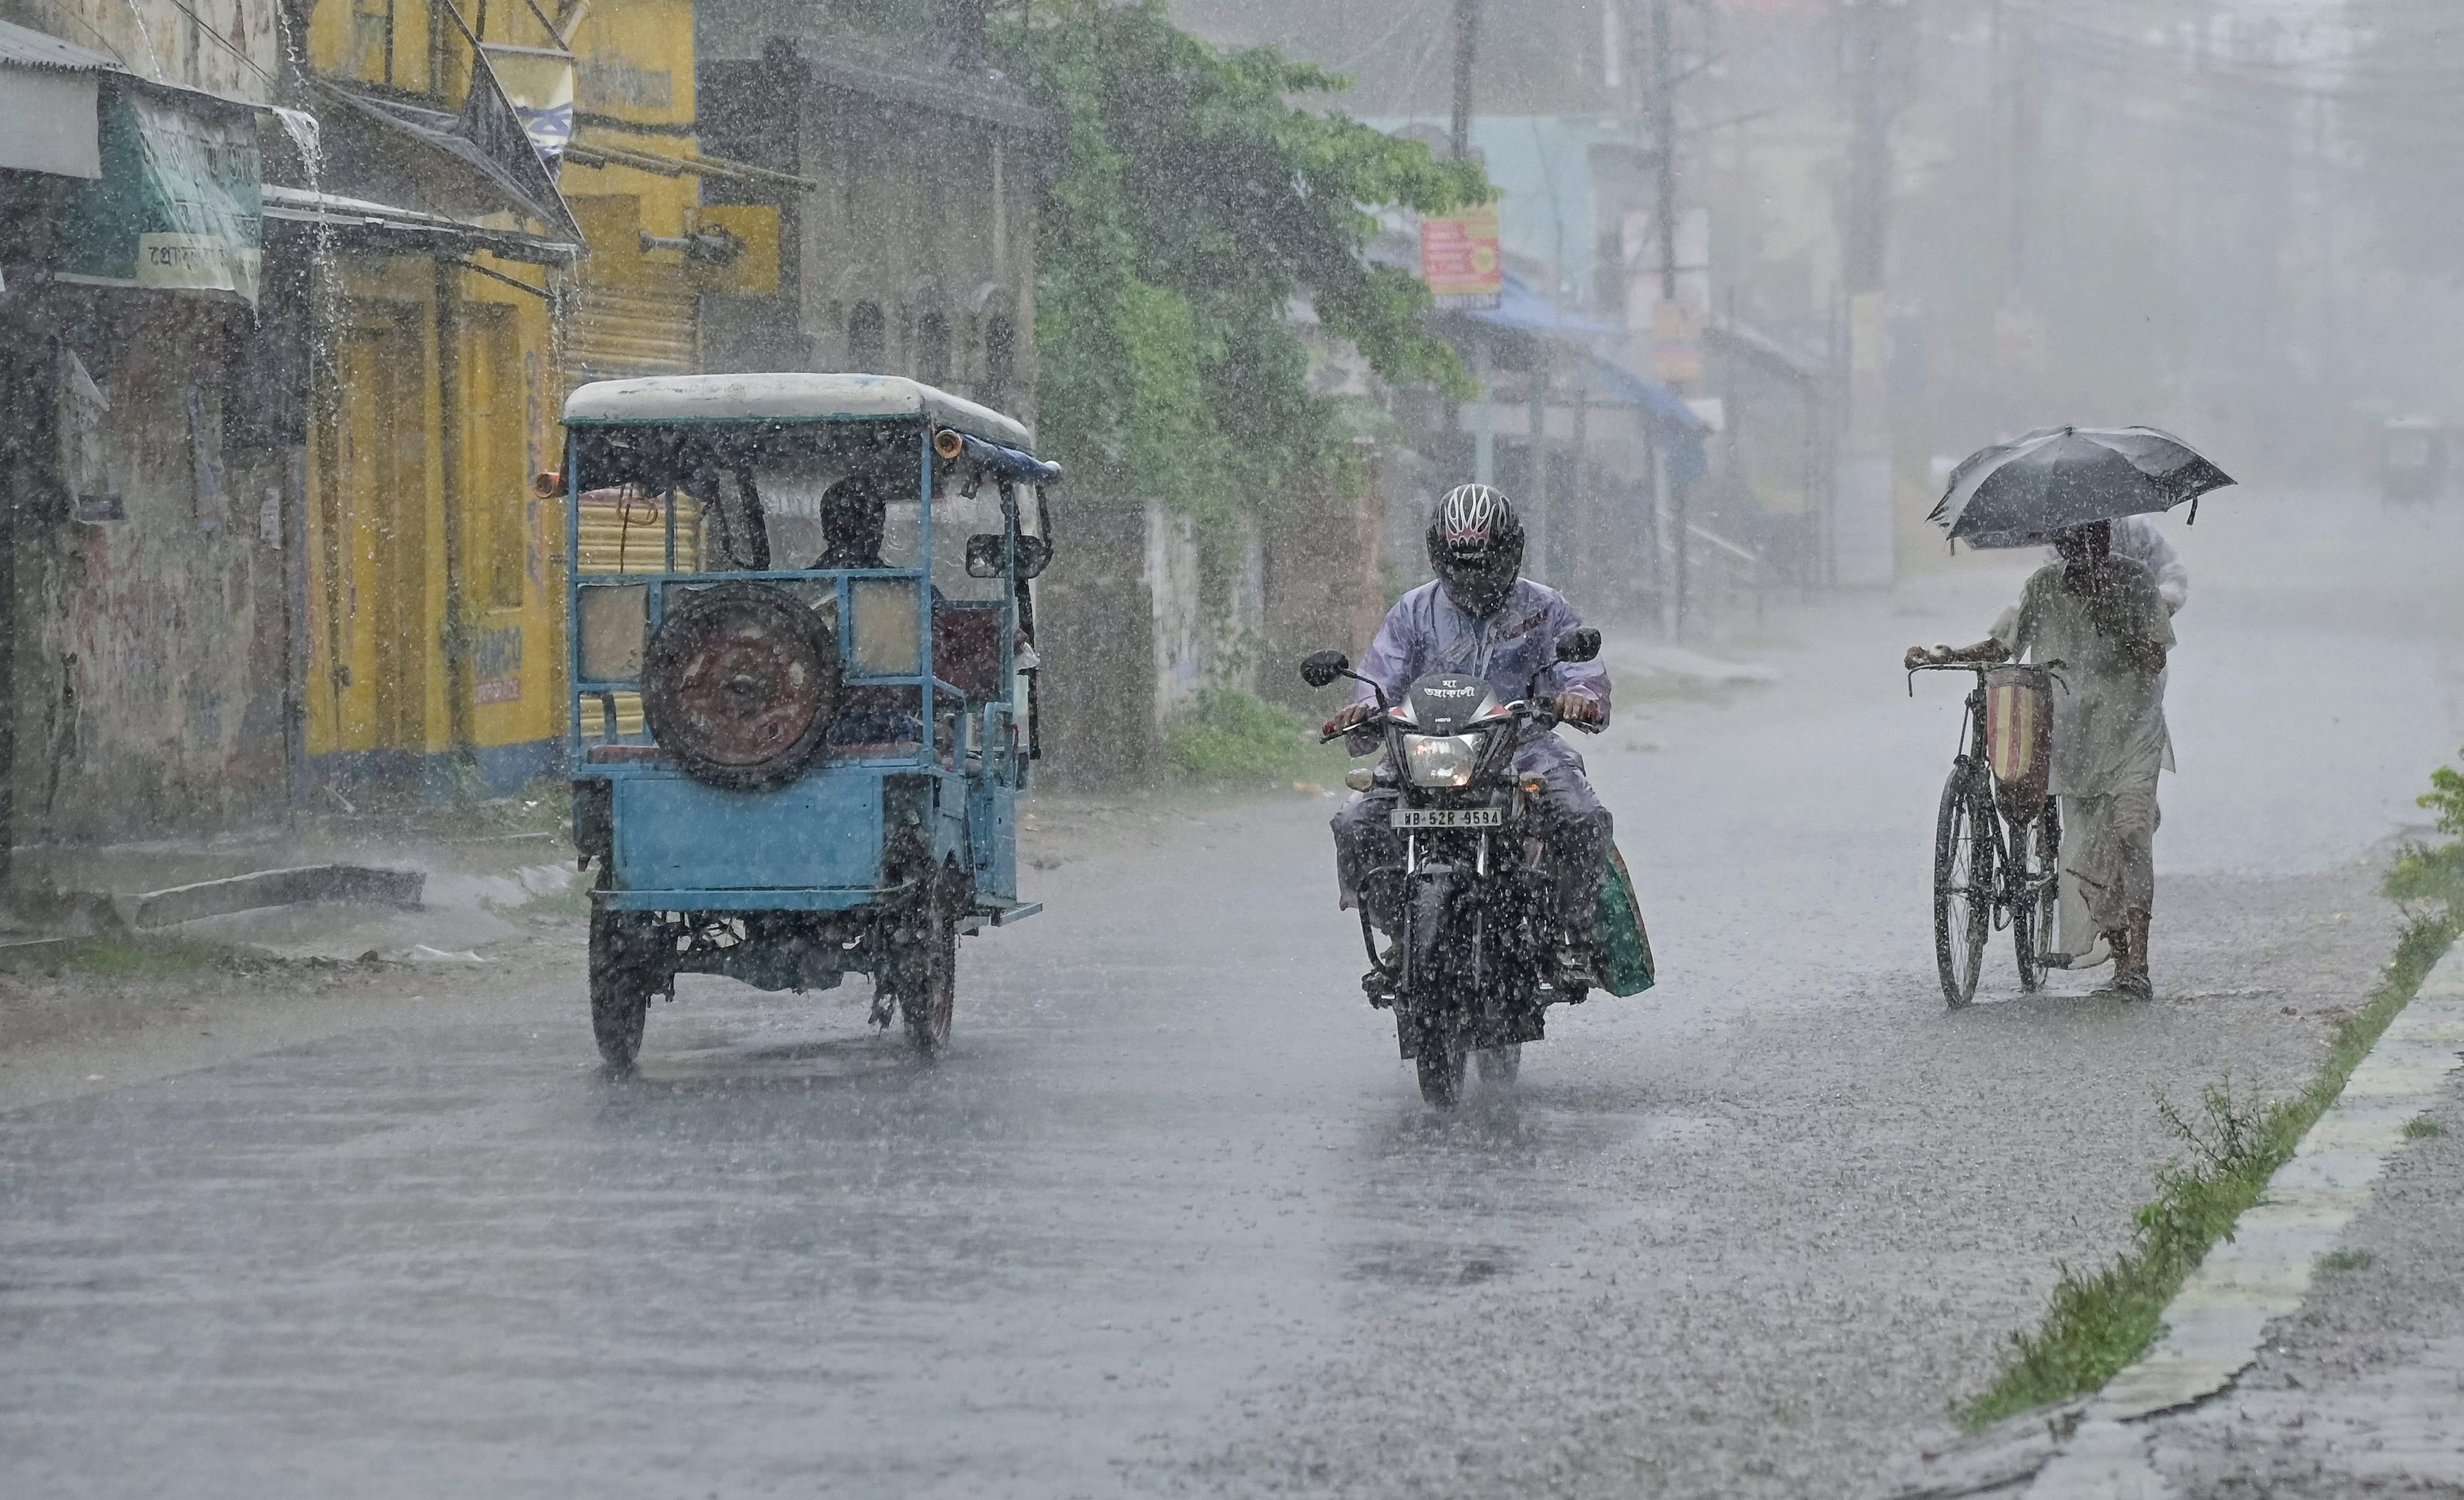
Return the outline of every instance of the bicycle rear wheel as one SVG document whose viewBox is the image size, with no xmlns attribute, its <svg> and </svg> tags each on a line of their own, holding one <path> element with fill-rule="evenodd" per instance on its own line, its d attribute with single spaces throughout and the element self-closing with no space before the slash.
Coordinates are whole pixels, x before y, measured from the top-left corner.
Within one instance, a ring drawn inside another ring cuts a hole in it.
<svg viewBox="0 0 2464 1500">
<path fill-rule="evenodd" d="M 1941 799 L 1935 845 L 1933 922 L 1939 974 L 1947 1006 L 1960 1009 L 1972 1000 L 1992 926 L 1997 872 L 1996 813 L 1973 768 L 1962 764 L 1947 779 Z"/>
<path fill-rule="evenodd" d="M 2058 905 L 2058 818 L 2051 801 L 2029 826 L 2013 829 L 2011 853 L 2017 863 L 2008 881 L 2014 956 L 2024 992 L 2039 990 L 2049 967 L 2045 958 L 2054 951 Z"/>
</svg>

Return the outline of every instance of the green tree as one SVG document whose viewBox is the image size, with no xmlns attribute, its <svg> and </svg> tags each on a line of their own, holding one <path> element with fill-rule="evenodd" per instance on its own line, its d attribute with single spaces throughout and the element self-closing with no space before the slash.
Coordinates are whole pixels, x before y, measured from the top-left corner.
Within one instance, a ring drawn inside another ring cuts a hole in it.
<svg viewBox="0 0 2464 1500">
<path fill-rule="evenodd" d="M 1269 504 L 1301 470 L 1330 471 L 1343 460 L 1333 403 L 1309 389 L 1308 351 L 1286 315 L 1294 297 L 1309 297 L 1326 332 L 1353 342 L 1382 378 L 1465 388 L 1454 353 L 1423 325 L 1429 294 L 1410 273 L 1363 258 L 1384 208 L 1437 212 L 1485 200 L 1492 191 L 1477 165 L 1438 160 L 1421 143 L 1392 139 L 1348 118 L 1293 102 L 1343 89 L 1344 80 L 1266 48 L 1225 53 L 1171 26 L 1159 0 L 1054 0 L 1011 22 L 1001 37 L 1018 76 L 1053 115 L 1059 137 L 1040 205 L 1038 312 L 1040 444 L 1072 470 L 1073 488 L 1101 497 L 1160 496 L 1203 518 Z"/>
</svg>

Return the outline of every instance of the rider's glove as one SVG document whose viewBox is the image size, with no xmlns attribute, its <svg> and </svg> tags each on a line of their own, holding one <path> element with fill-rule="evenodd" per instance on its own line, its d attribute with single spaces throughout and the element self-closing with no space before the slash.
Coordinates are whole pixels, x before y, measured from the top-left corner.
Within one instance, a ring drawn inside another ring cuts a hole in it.
<svg viewBox="0 0 2464 1500">
<path fill-rule="evenodd" d="M 1606 715 L 1596 700 L 1585 694 L 1568 692 L 1557 694 L 1552 702 L 1552 708 L 1560 721 L 1577 724 L 1596 725 L 1604 721 Z"/>
<path fill-rule="evenodd" d="M 1323 726 L 1322 734 L 1331 736 L 1354 729 L 1371 717 L 1375 712 L 1375 705 L 1367 703 L 1357 703 L 1348 706 L 1339 712 Z"/>
</svg>

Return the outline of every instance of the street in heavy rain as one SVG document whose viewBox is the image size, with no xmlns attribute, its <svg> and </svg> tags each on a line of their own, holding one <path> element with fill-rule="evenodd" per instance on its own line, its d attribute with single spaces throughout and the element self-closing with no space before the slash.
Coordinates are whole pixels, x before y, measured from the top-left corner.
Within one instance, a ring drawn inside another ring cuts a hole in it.
<svg viewBox="0 0 2464 1500">
<path fill-rule="evenodd" d="M 0 1500 L 1386 1497 L 2307 1500 L 2464 1486 L 2464 30 L 2418 0 L 0 0 Z"/>
<path fill-rule="evenodd" d="M 2434 559 L 2459 540 L 2453 517 L 2387 516 L 2351 497 L 2241 495 L 2178 536 L 2199 577 L 2176 665 L 2181 779 L 2158 847 L 2167 890 L 2152 1007 L 2082 1000 L 2093 980 L 2057 975 L 2037 997 L 1992 970 L 1970 1009 L 1945 1011 L 1926 938 L 1929 816 L 1958 722 L 1952 693 L 1903 690 L 1903 637 L 1958 636 L 1999 607 L 2018 570 L 1994 561 L 1772 616 L 1762 638 L 1677 678 L 1638 642 L 1611 642 L 1628 695 L 1611 734 L 1585 746 L 1633 866 L 1666 978 L 1649 993 L 1553 1011 L 1516 1085 L 1433 1114 L 1357 988 L 1357 930 L 1332 908 L 1322 795 L 1233 802 L 1030 800 L 1032 885 L 1048 918 L 964 944 L 955 1043 L 933 1064 L 866 1025 L 862 994 L 771 995 L 703 978 L 653 1008 L 637 1075 L 603 1077 L 581 1000 L 579 926 L 570 917 L 483 948 L 490 965 L 393 964 L 340 989 L 295 966 L 229 982 L 209 998 L 11 1047 L 0 1064 L 0 1426 L 14 1494 L 1786 1494 L 1857 1492 L 1991 1375 L 2000 1343 L 2035 1318 L 2058 1266 L 2112 1254 L 2171 1142 L 2154 1107 L 2224 1076 L 2261 1092 L 2295 1085 L 2369 985 L 2397 922 L 2372 886 L 2426 762 L 2450 739 L 2464 621 Z"/>
</svg>

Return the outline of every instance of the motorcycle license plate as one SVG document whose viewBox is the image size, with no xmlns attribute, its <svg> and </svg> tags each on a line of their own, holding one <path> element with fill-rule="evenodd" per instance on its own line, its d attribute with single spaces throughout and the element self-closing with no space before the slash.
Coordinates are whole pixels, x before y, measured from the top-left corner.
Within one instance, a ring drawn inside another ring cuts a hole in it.
<svg viewBox="0 0 2464 1500">
<path fill-rule="evenodd" d="M 1390 815 L 1392 827 L 1398 830 L 1468 827 L 1494 827 L 1503 826 L 1504 810 L 1497 808 L 1456 809 L 1396 808 Z"/>
</svg>

